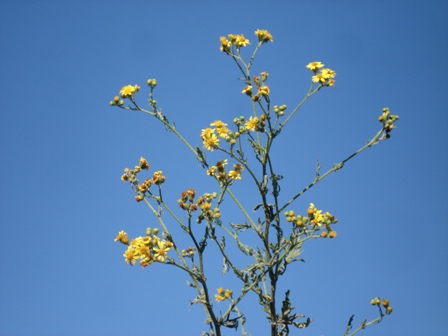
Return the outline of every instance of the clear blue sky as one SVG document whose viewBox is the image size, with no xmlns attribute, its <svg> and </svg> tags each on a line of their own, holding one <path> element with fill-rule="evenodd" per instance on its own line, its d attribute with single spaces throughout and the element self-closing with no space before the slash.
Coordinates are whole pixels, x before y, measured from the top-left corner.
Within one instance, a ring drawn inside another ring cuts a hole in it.
<svg viewBox="0 0 448 336">
<path fill-rule="evenodd" d="M 261 48 L 253 71 L 268 71 L 273 103 L 292 106 L 300 100 L 309 86 L 310 73 L 305 67 L 308 62 L 319 60 L 337 71 L 336 86 L 322 91 L 308 102 L 278 140 L 277 146 L 284 201 L 313 180 L 316 157 L 320 159 L 323 172 L 363 145 L 381 127 L 377 118 L 385 105 L 400 118 L 390 140 L 366 151 L 301 197 L 292 209 L 304 212 L 310 201 L 339 217 L 337 239 L 312 241 L 304 246 L 304 263 L 291 265 L 281 289 L 291 288 L 291 298 L 297 312 L 314 318 L 314 322 L 299 335 L 342 335 L 350 315 L 355 313 L 355 324 L 376 317 L 376 309 L 368 304 L 374 296 L 388 297 L 395 312 L 359 335 L 445 335 L 448 310 L 448 207 L 447 158 L 448 93 L 447 1 L 240 1 L 0 1 L 0 91 L 3 95 L 0 110 L 0 221 L 2 236 L 0 247 L 0 335 L 198 335 L 206 329 L 202 307 L 187 307 L 196 294 L 184 284 L 188 277 L 176 269 L 157 264 L 143 270 L 125 265 L 122 255 L 125 249 L 112 241 L 122 228 L 132 236 L 142 235 L 146 227 L 157 223 L 144 205 L 135 203 L 129 186 L 119 181 L 123 168 L 135 165 L 141 155 L 147 158 L 154 169 L 163 170 L 168 179 L 164 187 L 174 206 L 180 191 L 192 186 L 201 193 L 213 191 L 214 186 L 182 144 L 155 121 L 142 113 L 124 111 L 107 105 L 124 84 L 141 84 L 140 101 L 144 106 L 147 78 L 158 78 L 157 99 L 167 116 L 192 143 L 200 145 L 199 131 L 217 118 L 229 122 L 238 115 L 250 116 L 250 103 L 241 92 L 240 74 L 230 58 L 219 51 L 219 36 L 243 33 L 252 41 L 255 28 L 268 29 L 276 41 Z M 267 335 L 267 324 L 255 301 L 242 307 L 248 318 L 246 329 L 253 335 Z M 239 291 L 229 274 L 220 276 L 221 260 L 210 260 L 210 287 L 230 286 Z M 255 205 L 240 184 L 234 191 Z M 240 214 L 234 210 L 223 220 L 238 221 Z"/>
</svg>

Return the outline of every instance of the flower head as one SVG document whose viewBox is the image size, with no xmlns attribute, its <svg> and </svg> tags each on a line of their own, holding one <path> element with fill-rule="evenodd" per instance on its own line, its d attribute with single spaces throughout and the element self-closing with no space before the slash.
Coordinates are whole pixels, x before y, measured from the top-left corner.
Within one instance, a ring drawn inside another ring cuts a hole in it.
<svg viewBox="0 0 448 336">
<path fill-rule="evenodd" d="M 215 126 L 213 127 L 219 128 L 227 126 L 228 125 L 220 120 L 218 120 L 214 121 L 214 122 L 209 125 L 211 126 Z"/>
<path fill-rule="evenodd" d="M 116 242 L 118 241 L 126 245 L 128 245 L 129 239 L 126 232 L 122 230 L 122 231 L 119 232 L 117 236 L 114 240 Z"/>
<path fill-rule="evenodd" d="M 266 96 L 268 96 L 270 92 L 270 90 L 268 86 L 264 85 L 259 87 L 258 86 L 258 91 L 261 95 Z"/>
<path fill-rule="evenodd" d="M 260 118 L 256 117 L 255 118 L 251 116 L 249 120 L 246 123 L 244 127 L 247 130 L 254 131 L 258 130 L 259 124 L 259 119 Z"/>
<path fill-rule="evenodd" d="M 258 29 L 255 32 L 255 34 L 260 42 L 261 42 L 265 43 L 270 41 L 273 42 L 273 38 L 271 34 L 266 30 L 262 30 Z"/>
<path fill-rule="evenodd" d="M 220 39 L 221 44 L 220 49 L 220 51 L 224 52 L 229 53 L 230 51 L 231 42 L 224 36 L 221 36 Z"/>
<path fill-rule="evenodd" d="M 140 87 L 137 85 L 133 86 L 131 85 L 127 85 L 122 88 L 120 92 L 121 97 L 126 98 L 132 97 L 135 93 L 139 91 Z"/>
<path fill-rule="evenodd" d="M 166 178 L 166 177 L 162 175 L 162 171 L 156 171 L 153 175 L 152 179 L 152 183 L 159 185 L 165 182 Z"/>
<path fill-rule="evenodd" d="M 252 95 L 252 86 L 250 85 L 246 86 L 242 91 L 242 93 L 244 93 L 250 96 Z"/>
<path fill-rule="evenodd" d="M 142 157 L 141 156 L 139 163 L 139 167 L 142 169 L 148 170 L 150 167 L 150 166 L 146 159 Z"/>
<path fill-rule="evenodd" d="M 325 65 L 318 61 L 316 61 L 314 62 L 309 63 L 306 67 L 310 70 L 313 70 L 311 71 L 316 72 Z"/>
<path fill-rule="evenodd" d="M 218 137 L 214 134 L 210 134 L 212 135 L 206 135 L 202 136 L 203 142 L 203 147 L 208 150 L 212 151 L 219 146 L 219 141 Z"/>
<path fill-rule="evenodd" d="M 128 264 L 133 265 L 137 262 L 138 258 L 138 256 L 135 252 L 134 248 L 131 244 L 123 255 L 125 258 L 125 262 Z"/>
<path fill-rule="evenodd" d="M 243 34 L 237 35 L 229 34 L 228 37 L 230 41 L 234 46 L 239 47 L 244 47 L 248 44 L 250 44 L 249 40 L 245 38 Z"/>
<path fill-rule="evenodd" d="M 153 249 L 156 253 L 155 255 L 155 259 L 159 261 L 164 262 L 166 257 L 167 253 L 170 249 L 171 248 L 167 247 L 166 243 L 159 240 L 157 243 L 158 247 L 154 247 Z"/>
</svg>

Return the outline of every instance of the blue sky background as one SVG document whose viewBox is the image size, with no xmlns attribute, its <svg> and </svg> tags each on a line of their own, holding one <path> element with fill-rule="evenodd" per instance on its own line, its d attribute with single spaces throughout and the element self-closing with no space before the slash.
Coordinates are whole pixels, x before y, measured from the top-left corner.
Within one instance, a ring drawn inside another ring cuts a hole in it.
<svg viewBox="0 0 448 336">
<path fill-rule="evenodd" d="M 125 84 L 140 84 L 139 102 L 146 103 L 146 79 L 157 78 L 156 98 L 167 116 L 194 145 L 200 145 L 199 131 L 217 118 L 229 122 L 238 115 L 250 116 L 250 100 L 242 94 L 240 75 L 232 59 L 219 51 L 219 36 L 242 33 L 255 43 L 254 31 L 258 28 L 270 30 L 276 42 L 262 46 L 252 72 L 269 71 L 272 103 L 294 106 L 307 91 L 311 74 L 304 66 L 317 59 L 337 72 L 336 86 L 313 95 L 277 140 L 278 173 L 286 178 L 281 182 L 283 202 L 313 181 L 316 157 L 325 171 L 366 143 L 381 128 L 377 118 L 385 105 L 401 117 L 389 140 L 364 152 L 301 197 L 291 209 L 304 213 L 310 202 L 339 218 L 337 239 L 316 240 L 304 245 L 304 263 L 292 264 L 281 281 L 280 291 L 291 289 L 291 298 L 297 312 L 315 319 L 300 335 L 342 335 L 349 317 L 355 313 L 355 327 L 365 318 L 375 319 L 377 310 L 368 303 L 376 296 L 388 298 L 395 311 L 380 324 L 367 329 L 359 335 L 445 335 L 448 310 L 448 207 L 447 158 L 448 94 L 447 1 L 277 1 L 159 1 L 0 1 L 0 91 L 3 95 L 0 110 L 0 171 L 2 176 L 0 216 L 2 239 L 0 246 L 0 335 L 200 335 L 206 328 L 201 306 L 188 307 L 196 292 L 184 284 L 188 277 L 176 269 L 157 264 L 143 270 L 139 266 L 129 267 L 123 261 L 124 246 L 112 243 L 118 231 L 124 229 L 133 237 L 144 234 L 146 227 L 158 225 L 143 203 L 135 203 L 130 186 L 119 181 L 123 168 L 135 165 L 141 156 L 147 157 L 153 170 L 162 170 L 167 178 L 163 195 L 175 205 L 180 192 L 191 186 L 201 193 L 217 189 L 180 141 L 147 115 L 113 108 L 107 104 Z M 268 325 L 253 295 L 240 307 L 247 317 L 246 330 L 253 335 L 268 335 Z M 211 247 L 207 273 L 211 288 L 224 287 L 240 290 L 230 274 L 220 276 L 221 261 Z M 235 192 L 251 209 L 256 203 L 246 179 L 235 185 Z M 241 221 L 241 215 L 230 206 L 222 220 Z M 185 236 L 172 224 L 174 236 L 188 244 Z M 211 162 L 223 157 L 210 154 Z M 241 334 L 228 330 L 225 335 Z"/>
</svg>

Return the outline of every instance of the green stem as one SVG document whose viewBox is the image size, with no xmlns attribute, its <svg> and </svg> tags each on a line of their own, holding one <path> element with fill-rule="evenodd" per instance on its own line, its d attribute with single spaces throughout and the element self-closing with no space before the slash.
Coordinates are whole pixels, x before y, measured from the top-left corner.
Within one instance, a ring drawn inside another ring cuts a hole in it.
<svg viewBox="0 0 448 336">
<path fill-rule="evenodd" d="M 317 175 L 314 181 L 293 197 L 283 206 L 281 207 L 275 215 L 276 216 L 299 197 L 312 187 L 318 183 L 330 174 L 339 170 L 343 168 L 344 164 L 355 156 L 363 151 L 368 148 L 379 143 L 380 137 L 385 130 L 383 127 L 374 137 L 373 139 L 367 142 L 367 144 L 359 149 L 351 155 L 339 163 L 334 165 L 331 169 L 321 176 Z"/>
</svg>

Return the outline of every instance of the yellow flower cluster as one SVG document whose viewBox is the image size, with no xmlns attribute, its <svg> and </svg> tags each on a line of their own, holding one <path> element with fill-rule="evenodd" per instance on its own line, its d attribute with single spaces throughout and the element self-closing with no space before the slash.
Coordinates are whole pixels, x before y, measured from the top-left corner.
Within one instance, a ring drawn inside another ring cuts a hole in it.
<svg viewBox="0 0 448 336">
<path fill-rule="evenodd" d="M 210 167 L 207 171 L 207 175 L 216 177 L 219 182 L 223 184 L 231 184 L 232 180 L 241 180 L 241 173 L 244 168 L 243 168 L 241 164 L 234 164 L 234 169 L 229 171 L 230 172 L 226 172 L 225 167 L 226 164 L 227 166 L 227 159 L 223 159 L 225 160 L 219 161 L 215 165 Z"/>
<path fill-rule="evenodd" d="M 236 143 L 236 139 L 241 135 L 238 132 L 234 133 L 230 131 L 227 124 L 219 120 L 217 120 L 209 125 L 216 128 L 208 128 L 202 129 L 200 137 L 203 141 L 203 148 L 208 149 L 206 150 L 212 151 L 220 146 L 220 138 L 224 138 L 227 142 L 233 145 Z"/>
<path fill-rule="evenodd" d="M 334 77 L 335 79 L 336 73 L 334 70 L 327 68 L 323 68 L 324 66 L 325 65 L 320 62 L 317 61 L 309 63 L 306 67 L 310 70 L 314 72 L 314 76 L 312 76 L 312 80 L 314 83 L 318 83 L 323 85 L 326 86 L 334 86 L 335 82 Z"/>
<path fill-rule="evenodd" d="M 229 301 L 232 297 L 233 291 L 229 289 L 224 290 L 221 286 L 217 290 L 217 292 L 219 293 L 215 294 L 215 298 L 218 303 L 227 299 L 229 299 Z"/>
<path fill-rule="evenodd" d="M 259 41 L 263 43 L 270 42 L 268 41 L 274 42 L 273 40 L 273 36 L 266 30 L 262 30 L 258 29 L 255 32 L 255 34 L 258 38 Z"/>
<path fill-rule="evenodd" d="M 218 148 L 220 141 L 219 139 L 214 132 L 216 130 L 211 128 L 207 128 L 202 130 L 201 134 L 201 138 L 203 141 L 203 148 L 204 148 L 210 151 L 214 151 L 215 148 Z"/>
<path fill-rule="evenodd" d="M 143 183 L 139 185 L 138 175 L 141 170 L 147 170 L 151 167 L 145 158 L 141 157 L 138 165 L 134 167 L 134 169 L 125 168 L 124 173 L 121 177 L 122 182 L 129 182 L 133 187 L 136 193 L 135 200 L 138 202 L 143 201 L 145 192 L 149 191 L 152 184 L 161 185 L 166 179 L 166 177 L 162 175 L 162 171 L 156 171 L 153 175 L 151 179 L 145 179 Z"/>
<path fill-rule="evenodd" d="M 389 303 L 389 300 L 386 299 L 380 300 L 381 299 L 377 297 L 373 299 L 372 299 L 370 303 L 379 307 L 380 307 L 381 304 L 386 310 L 386 314 L 388 315 L 391 314 L 393 310 Z"/>
<path fill-rule="evenodd" d="M 220 51 L 224 52 L 229 54 L 231 51 L 231 47 L 234 46 L 238 48 L 247 46 L 251 42 L 246 38 L 245 38 L 243 34 L 229 34 L 227 37 L 223 36 L 220 37 L 221 46 L 220 47 Z M 267 30 L 263 30 L 257 29 L 255 32 L 259 42 L 264 43 L 269 42 L 269 41 L 273 42 L 273 38 L 271 34 Z"/>
<path fill-rule="evenodd" d="M 168 252 L 173 245 L 172 242 L 163 240 L 158 237 L 157 236 L 159 230 L 156 227 L 153 231 L 149 228 L 147 231 L 148 235 L 143 237 L 141 236 L 134 239 L 129 243 L 127 235 L 124 231 L 120 231 L 114 241 L 119 241 L 129 246 L 123 255 L 127 264 L 134 265 L 140 258 L 140 265 L 144 268 L 156 261 L 164 263 Z"/>
<path fill-rule="evenodd" d="M 328 212 L 322 214 L 322 210 L 316 208 L 312 202 L 307 211 L 307 217 L 300 215 L 296 216 L 294 211 L 288 211 L 284 213 L 287 222 L 295 223 L 295 228 L 300 232 L 306 232 L 310 230 L 314 231 L 319 230 L 322 225 L 325 227 L 326 231 L 321 231 L 321 237 L 326 238 L 326 237 L 335 238 L 337 234 L 330 226 L 334 224 L 338 222 L 338 221 L 333 215 Z"/>
</svg>

